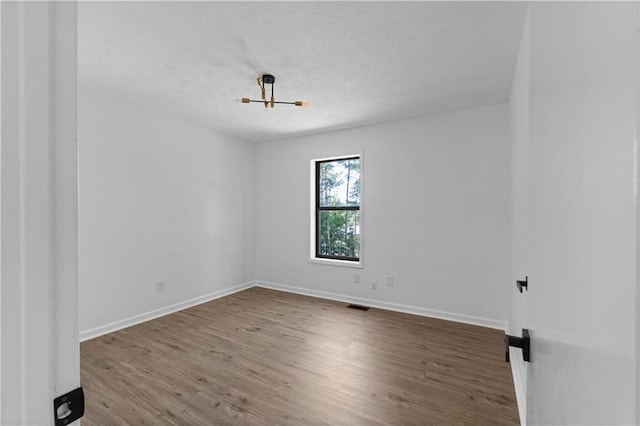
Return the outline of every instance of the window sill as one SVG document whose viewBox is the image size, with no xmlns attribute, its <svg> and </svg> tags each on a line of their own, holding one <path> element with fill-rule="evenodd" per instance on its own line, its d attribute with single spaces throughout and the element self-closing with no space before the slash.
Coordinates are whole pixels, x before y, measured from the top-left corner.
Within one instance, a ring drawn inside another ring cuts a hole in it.
<svg viewBox="0 0 640 426">
<path fill-rule="evenodd" d="M 344 267 L 363 269 L 363 263 L 361 258 L 359 262 L 332 259 L 316 258 L 309 258 L 309 263 L 326 265 Z"/>
</svg>

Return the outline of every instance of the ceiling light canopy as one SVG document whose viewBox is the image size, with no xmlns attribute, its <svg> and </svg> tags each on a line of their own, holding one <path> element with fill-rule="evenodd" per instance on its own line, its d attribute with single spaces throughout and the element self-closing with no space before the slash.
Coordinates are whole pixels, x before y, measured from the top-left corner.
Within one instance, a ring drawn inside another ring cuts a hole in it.
<svg viewBox="0 0 640 426">
<path fill-rule="evenodd" d="M 309 103 L 302 101 L 295 101 L 291 102 L 283 101 L 276 101 L 274 97 L 274 89 L 275 77 L 270 74 L 265 74 L 257 77 L 257 82 L 261 90 L 261 100 L 254 100 L 247 98 L 242 98 L 242 103 L 263 103 L 266 108 L 274 108 L 275 104 L 287 104 L 301 107 L 302 106 L 307 106 Z M 266 95 L 265 84 L 271 85 L 271 95 L 270 100 L 266 100 Z"/>
</svg>

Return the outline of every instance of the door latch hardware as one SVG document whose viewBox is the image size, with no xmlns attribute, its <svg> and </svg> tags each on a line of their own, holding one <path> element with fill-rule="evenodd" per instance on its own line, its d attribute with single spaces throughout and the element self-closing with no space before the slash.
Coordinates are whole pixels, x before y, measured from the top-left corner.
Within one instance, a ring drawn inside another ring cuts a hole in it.
<svg viewBox="0 0 640 426">
<path fill-rule="evenodd" d="M 517 289 L 518 289 L 520 293 L 523 293 L 523 288 L 527 290 L 528 292 L 528 276 L 526 276 L 524 281 L 518 280 L 516 282 Z"/>
<path fill-rule="evenodd" d="M 530 334 L 528 329 L 522 329 L 522 337 L 518 337 L 505 334 L 504 338 L 505 356 L 505 361 L 510 363 L 509 347 L 516 347 L 522 349 L 523 360 L 530 363 Z"/>
<path fill-rule="evenodd" d="M 54 399 L 54 403 L 53 410 L 54 412 L 55 426 L 65 426 L 82 417 L 84 413 L 84 395 L 82 387 L 80 387 L 68 393 Z"/>
</svg>

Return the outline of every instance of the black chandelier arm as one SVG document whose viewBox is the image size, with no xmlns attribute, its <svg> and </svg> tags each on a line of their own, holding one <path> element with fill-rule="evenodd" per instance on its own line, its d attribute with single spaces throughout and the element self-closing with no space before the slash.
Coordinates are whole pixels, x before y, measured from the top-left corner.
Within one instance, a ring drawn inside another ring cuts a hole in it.
<svg viewBox="0 0 640 426">
<path fill-rule="evenodd" d="M 272 103 L 278 104 L 286 104 L 299 106 L 301 106 L 297 104 L 302 104 L 302 102 L 300 101 L 286 102 L 288 101 L 275 101 Z M 243 100 L 243 103 L 271 103 L 270 101 L 246 99 L 247 100 Z"/>
</svg>

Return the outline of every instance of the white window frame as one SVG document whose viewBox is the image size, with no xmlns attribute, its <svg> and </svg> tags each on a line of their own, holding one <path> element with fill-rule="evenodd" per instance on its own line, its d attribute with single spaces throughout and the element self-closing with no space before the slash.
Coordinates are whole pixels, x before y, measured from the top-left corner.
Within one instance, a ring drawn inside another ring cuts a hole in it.
<svg viewBox="0 0 640 426">
<path fill-rule="evenodd" d="M 310 232 L 310 256 L 309 263 L 362 269 L 364 265 L 364 197 L 364 152 L 362 152 L 344 155 L 312 159 L 310 163 L 310 224 L 309 228 Z M 344 159 L 358 157 L 360 161 L 360 187 L 359 222 L 360 235 L 359 238 L 359 261 L 333 259 L 329 259 L 316 257 L 316 229 L 317 225 L 316 220 L 316 163 L 323 161 L 331 161 Z"/>
</svg>

